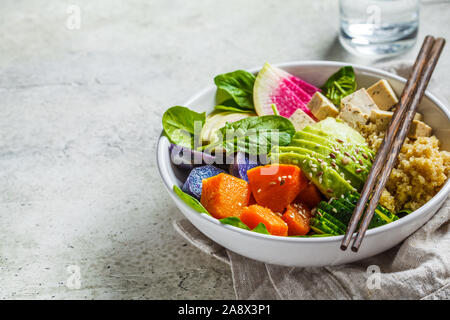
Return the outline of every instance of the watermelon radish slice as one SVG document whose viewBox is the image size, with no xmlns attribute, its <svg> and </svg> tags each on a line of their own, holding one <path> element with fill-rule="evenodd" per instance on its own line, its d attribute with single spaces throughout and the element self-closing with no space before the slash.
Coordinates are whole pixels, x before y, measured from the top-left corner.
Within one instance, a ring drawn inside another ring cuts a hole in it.
<svg viewBox="0 0 450 320">
<path fill-rule="evenodd" d="M 311 97 L 316 93 L 314 92 L 320 91 L 320 89 L 311 84 L 310 84 L 299 78 L 279 68 L 273 67 L 272 67 L 276 72 L 279 75 L 283 78 L 289 80 L 299 87 L 306 93 Z"/>
<path fill-rule="evenodd" d="M 266 115 L 273 114 L 272 104 L 275 104 L 280 115 L 285 117 L 289 117 L 299 108 L 313 119 L 317 120 L 306 105 L 310 100 L 312 96 L 295 83 L 305 82 L 286 72 L 278 68 L 272 67 L 270 64 L 266 63 L 259 73 L 255 81 L 253 94 L 255 109 L 258 115 Z M 311 85 L 307 84 L 306 88 L 310 92 L 320 90 Z"/>
</svg>

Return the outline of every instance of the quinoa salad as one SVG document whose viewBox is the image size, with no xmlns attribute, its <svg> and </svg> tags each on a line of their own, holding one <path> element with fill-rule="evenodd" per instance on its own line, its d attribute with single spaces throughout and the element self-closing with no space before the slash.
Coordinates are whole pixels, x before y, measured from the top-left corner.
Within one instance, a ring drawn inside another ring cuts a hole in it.
<svg viewBox="0 0 450 320">
<path fill-rule="evenodd" d="M 207 115 L 182 106 L 171 107 L 164 113 L 162 121 L 165 134 L 171 143 L 169 150 L 172 164 L 177 170 L 182 184 L 173 186 L 173 191 L 189 206 L 200 213 L 209 215 L 224 224 L 259 233 L 289 237 L 327 237 L 345 234 L 349 222 L 398 101 L 398 97 L 386 79 L 380 79 L 366 88 L 358 86 L 353 68 L 349 66 L 342 67 L 333 74 L 319 87 L 281 69 L 267 63 L 256 75 L 241 69 L 216 76 L 214 82 L 217 88 L 215 109 Z M 440 143 L 421 113 L 416 113 L 406 140 L 368 228 L 375 228 L 398 220 L 424 205 L 443 187 L 450 173 L 450 153 L 440 149 Z"/>
</svg>

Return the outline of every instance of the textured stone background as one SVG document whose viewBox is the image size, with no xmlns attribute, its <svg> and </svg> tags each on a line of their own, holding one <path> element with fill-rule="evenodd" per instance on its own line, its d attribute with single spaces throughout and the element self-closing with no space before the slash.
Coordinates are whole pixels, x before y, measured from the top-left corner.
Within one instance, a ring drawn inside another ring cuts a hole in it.
<svg viewBox="0 0 450 320">
<path fill-rule="evenodd" d="M 161 129 L 160 121 L 163 111 L 170 106 L 180 104 L 212 81 L 216 74 L 240 68 L 248 68 L 271 62 L 330 59 L 368 64 L 373 63 L 344 53 L 337 41 L 337 0 L 285 0 L 281 1 L 241 0 L 214 1 L 202 0 L 53 1 L 32 1 L 2 0 L 0 9 L 0 298 L 86 298 L 109 299 L 151 298 L 233 299 L 234 295 L 229 268 L 187 244 L 173 229 L 171 221 L 182 216 L 171 202 L 160 180 L 155 165 L 155 143 Z M 429 33 L 438 36 L 449 36 L 450 7 L 448 3 L 423 6 L 420 39 Z M 450 48 L 446 48 L 435 76 L 445 89 L 449 87 Z M 81 8 L 81 30 L 69 30 L 66 26 L 67 8 L 71 3 Z M 73 290 L 66 286 L 69 265 L 78 265 L 81 272 L 81 289 Z M 396 59 L 412 59 L 418 50 L 414 50 Z"/>
</svg>

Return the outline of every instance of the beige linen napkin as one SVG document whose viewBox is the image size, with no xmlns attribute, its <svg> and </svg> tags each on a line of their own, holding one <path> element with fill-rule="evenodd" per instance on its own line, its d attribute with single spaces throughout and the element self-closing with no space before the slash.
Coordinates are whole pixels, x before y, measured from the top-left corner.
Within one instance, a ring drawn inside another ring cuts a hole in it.
<svg viewBox="0 0 450 320">
<path fill-rule="evenodd" d="M 174 221 L 174 226 L 177 231 L 196 247 L 230 265 L 232 272 L 234 287 L 237 299 L 393 299 L 450 299 L 450 198 L 448 198 L 440 210 L 421 228 L 399 245 L 376 256 L 350 264 L 330 267 L 298 268 L 265 264 L 239 255 L 220 246 L 205 236 L 185 219 Z M 378 67 L 405 77 L 409 74 L 411 62 L 396 62 Z M 438 88 L 431 82 L 430 89 L 435 92 Z"/>
</svg>

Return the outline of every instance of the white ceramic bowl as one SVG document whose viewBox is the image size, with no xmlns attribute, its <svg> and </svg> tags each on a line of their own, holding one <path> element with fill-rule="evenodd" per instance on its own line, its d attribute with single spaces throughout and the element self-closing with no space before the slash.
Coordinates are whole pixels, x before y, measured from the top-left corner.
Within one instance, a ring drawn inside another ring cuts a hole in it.
<svg viewBox="0 0 450 320">
<path fill-rule="evenodd" d="M 175 203 L 187 219 L 209 238 L 228 249 L 244 256 L 267 263 L 289 266 L 320 266 L 344 264 L 378 254 L 398 244 L 414 232 L 430 219 L 444 202 L 449 193 L 450 185 L 448 180 L 445 185 L 428 203 L 409 215 L 394 222 L 368 231 L 358 253 L 354 253 L 349 249 L 345 251 L 340 251 L 340 244 L 343 236 L 316 238 L 304 238 L 282 237 L 261 234 L 222 224 L 217 220 L 205 214 L 199 214 L 184 203 L 172 190 L 174 184 L 181 186 L 182 182 L 177 178 L 181 175 L 171 163 L 168 149 L 169 145 L 167 138 L 161 135 L 157 149 L 157 161 L 160 174 L 169 193 Z M 417 111 L 424 115 L 425 122 L 430 125 L 441 142 L 444 150 L 450 151 L 450 113 L 444 104 L 427 91 Z M 348 63 L 313 61 L 282 63 L 277 66 L 317 86 L 322 85 L 329 76 Z M 353 65 L 356 73 L 357 80 L 359 87 L 368 87 L 382 77 L 387 79 L 399 97 L 406 80 L 390 73 L 368 67 Z M 216 90 L 214 86 L 210 86 L 192 98 L 185 105 L 196 111 L 211 111 L 214 106 Z M 249 70 L 256 73 L 259 69 Z"/>
</svg>

